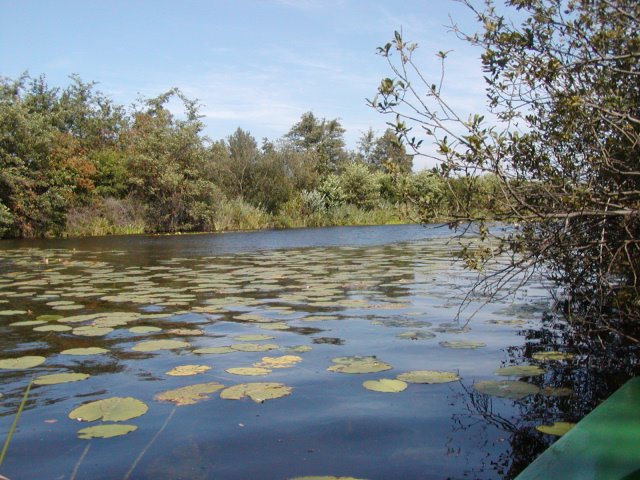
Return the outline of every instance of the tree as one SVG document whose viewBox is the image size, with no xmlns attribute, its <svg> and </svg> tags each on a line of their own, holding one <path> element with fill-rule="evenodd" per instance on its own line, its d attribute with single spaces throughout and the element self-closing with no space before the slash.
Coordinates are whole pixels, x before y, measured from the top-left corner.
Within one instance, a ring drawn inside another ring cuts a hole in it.
<svg viewBox="0 0 640 480">
<path fill-rule="evenodd" d="M 449 104 L 442 90 L 446 52 L 438 52 L 444 69 L 431 75 L 422 72 L 414 60 L 416 44 L 405 41 L 397 31 L 393 40 L 378 50 L 387 59 L 395 77 L 383 79 L 371 105 L 383 113 L 397 115 L 395 130 L 419 153 L 438 158 L 444 176 L 476 178 L 487 173 L 495 175 L 500 208 L 495 211 L 492 219 L 517 221 L 519 226 L 510 236 L 496 239 L 495 247 L 482 250 L 480 264 L 503 251 L 511 254 L 510 266 L 485 278 L 484 287 L 498 287 L 518 271 L 528 273 L 538 270 L 556 282 L 558 296 L 564 311 L 596 332 L 619 334 L 638 340 L 640 283 L 640 4 L 634 0 L 509 0 L 501 11 L 489 0 L 480 8 L 464 0 L 482 28 L 478 34 L 468 34 L 453 26 L 460 37 L 481 49 L 491 121 L 478 113 L 463 119 Z M 467 208 L 450 221 L 486 221 Z M 435 147 L 433 155 L 425 139 Z"/>
</svg>

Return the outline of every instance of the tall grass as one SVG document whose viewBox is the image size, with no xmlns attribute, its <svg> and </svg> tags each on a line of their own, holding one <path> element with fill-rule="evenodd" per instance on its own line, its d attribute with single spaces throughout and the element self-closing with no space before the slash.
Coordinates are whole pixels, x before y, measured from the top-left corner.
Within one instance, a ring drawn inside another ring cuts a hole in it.
<svg viewBox="0 0 640 480">
<path fill-rule="evenodd" d="M 14 433 L 20 416 L 23 410 L 27 400 L 33 381 L 30 381 L 23 395 L 23 397 L 15 416 L 3 445 L 2 451 L 0 453 L 0 467 L 3 462 L 7 452 L 9 445 Z"/>
</svg>

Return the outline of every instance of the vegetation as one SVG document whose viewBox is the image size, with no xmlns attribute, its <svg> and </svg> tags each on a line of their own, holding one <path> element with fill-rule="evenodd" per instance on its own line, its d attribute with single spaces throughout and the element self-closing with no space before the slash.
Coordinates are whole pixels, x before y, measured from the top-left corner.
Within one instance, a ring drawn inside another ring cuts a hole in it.
<svg viewBox="0 0 640 480">
<path fill-rule="evenodd" d="M 49 87 L 44 77 L 32 78 L 26 75 L 14 80 L 0 79 L 0 237 L 78 236 L 154 232 L 176 232 L 414 222 L 427 219 L 418 215 L 417 202 L 431 201 L 434 206 L 432 221 L 451 208 L 458 209 L 457 200 L 449 195 L 448 180 L 434 172 L 412 173 L 412 158 L 390 128 L 379 137 L 371 130 L 363 134 L 357 151 L 346 150 L 343 137 L 345 130 L 337 119 L 327 120 L 306 112 L 286 135 L 274 142 L 265 139 L 260 147 L 252 134 L 239 128 L 226 138 L 214 141 L 204 136 L 198 102 L 186 98 L 179 89 L 172 89 L 157 97 L 141 101 L 130 109 L 115 104 L 96 89 L 95 85 L 72 76 L 70 85 L 63 89 Z M 174 105 L 182 105 L 181 113 L 174 113 Z M 475 204 L 488 207 L 487 198 Z"/>
<path fill-rule="evenodd" d="M 593 331 L 611 340 L 619 334 L 638 341 L 640 289 L 640 174 L 639 167 L 640 137 L 640 3 L 630 0 L 598 0 L 593 2 L 553 0 L 509 0 L 503 9 L 488 0 L 482 9 L 464 0 L 477 19 L 482 31 L 468 34 L 453 26 L 459 37 L 482 49 L 482 62 L 491 117 L 474 114 L 465 119 L 448 104 L 443 91 L 445 52 L 438 53 L 444 67 L 431 78 L 413 61 L 416 44 L 405 41 L 400 32 L 378 52 L 387 59 L 395 76 L 383 80 L 371 105 L 383 113 L 395 115 L 397 132 L 419 153 L 430 156 L 428 142 L 435 146 L 432 156 L 441 161 L 440 173 L 446 178 L 455 179 L 455 209 L 448 208 L 449 220 L 456 225 L 470 220 L 484 222 L 471 200 L 486 176 L 490 174 L 492 195 L 496 201 L 491 207 L 492 218 L 516 220 L 520 227 L 468 259 L 477 266 L 504 252 L 510 253 L 510 266 L 487 276 L 481 285 L 495 292 L 512 276 L 539 270 L 558 284 L 557 295 L 561 309 Z M 442 214 L 437 201 L 428 200 L 421 203 L 426 216 Z M 415 137 L 411 127 L 420 128 Z"/>
</svg>

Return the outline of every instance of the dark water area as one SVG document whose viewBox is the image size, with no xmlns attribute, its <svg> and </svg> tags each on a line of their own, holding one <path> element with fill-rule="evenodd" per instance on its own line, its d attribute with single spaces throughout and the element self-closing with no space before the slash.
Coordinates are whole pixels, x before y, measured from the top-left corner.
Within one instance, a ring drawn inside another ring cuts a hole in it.
<svg viewBox="0 0 640 480">
<path fill-rule="evenodd" d="M 309 475 L 331 475 L 373 479 L 512 478 L 557 438 L 537 431 L 537 425 L 577 421 L 636 371 L 637 365 L 595 365 L 564 324 L 549 315 L 550 297 L 542 285 L 531 281 L 512 298 L 490 301 L 468 322 L 457 317 L 459 304 L 477 277 L 456 262 L 459 252 L 447 229 L 416 226 L 381 226 L 174 236 L 143 236 L 0 242 L 0 362 L 25 356 L 42 358 L 42 362 L 27 369 L 5 364 L 0 371 L 0 440 L 5 439 L 28 382 L 44 375 L 75 372 L 90 376 L 77 382 L 33 386 L 0 472 L 11 479 L 287 479 Z M 78 406 L 113 397 L 133 397 L 147 405 L 146 414 L 122 421 L 80 421 L 68 417 Z M 403 391 L 388 394 L 364 388 L 363 381 L 390 379 L 414 370 L 442 371 L 460 377 L 447 383 L 409 383 Z M 250 382 L 280 383 L 290 394 L 262 401 L 225 399 L 226 388 Z M 209 381 L 225 385 L 198 403 L 179 405 L 157 399 L 159 393 Z M 527 383 L 532 391 L 518 398 L 479 392 L 480 382 L 500 380 Z M 78 439 L 81 428 L 114 423 L 136 426 L 136 431 L 110 438 Z M 365 373 L 344 373 L 328 369 L 349 361 L 345 357 L 369 358 L 389 365 L 388 370 Z M 258 376 L 239 375 L 233 370 L 285 356 L 298 358 L 285 368 L 269 368 Z M 498 376 L 497 368 L 530 364 L 541 368 L 540 374 Z M 209 368 L 193 376 L 176 376 L 166 373 L 186 364 Z M 559 361 L 534 357 L 542 351 L 560 351 L 567 356 Z M 68 349 L 102 347 L 102 353 L 70 355 Z M 157 339 L 176 342 L 161 349 L 144 348 Z M 469 305 L 471 312 L 483 302 L 481 298 Z M 207 354 L 200 349 L 230 347 Z"/>
</svg>

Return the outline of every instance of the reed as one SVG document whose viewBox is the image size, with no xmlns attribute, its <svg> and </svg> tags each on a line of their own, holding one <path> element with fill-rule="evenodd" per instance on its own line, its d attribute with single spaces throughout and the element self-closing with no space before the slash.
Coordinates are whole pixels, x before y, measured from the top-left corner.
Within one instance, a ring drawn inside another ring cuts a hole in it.
<svg viewBox="0 0 640 480">
<path fill-rule="evenodd" d="M 26 403 L 33 381 L 30 381 L 25 391 L 21 402 L 15 416 L 6 438 L 1 452 L 0 453 L 0 467 L 3 462 L 11 440 L 16 428 L 17 423 Z"/>
</svg>

